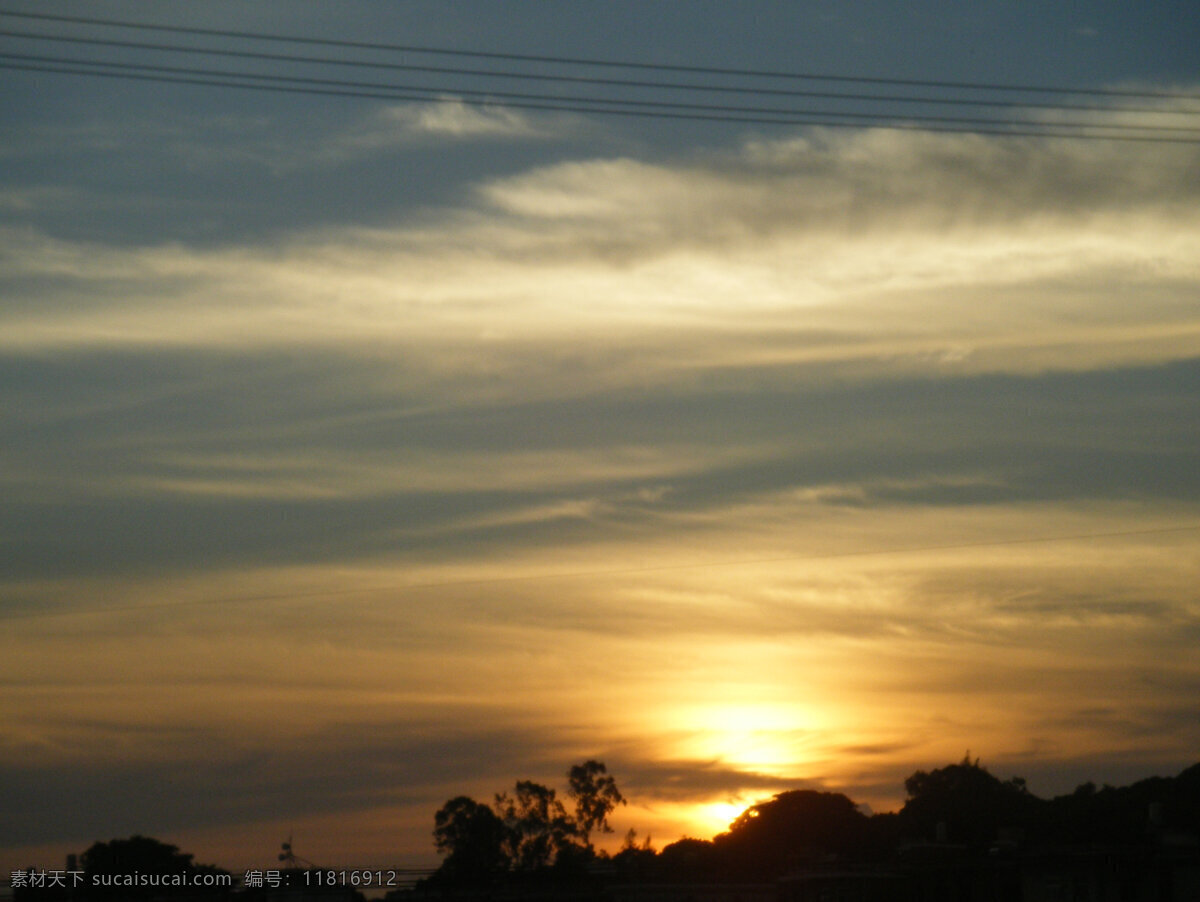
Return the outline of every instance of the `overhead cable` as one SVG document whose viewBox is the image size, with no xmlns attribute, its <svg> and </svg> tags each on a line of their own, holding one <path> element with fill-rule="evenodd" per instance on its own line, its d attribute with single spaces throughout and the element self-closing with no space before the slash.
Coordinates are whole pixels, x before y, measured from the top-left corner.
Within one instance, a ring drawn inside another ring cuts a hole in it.
<svg viewBox="0 0 1200 902">
<path fill-rule="evenodd" d="M 588 58 L 455 49 L 429 46 L 282 35 L 250 31 L 171 25 L 46 13 L 0 11 L 2 16 L 95 26 L 309 45 L 554 64 L 759 78 L 787 79 L 987 91 L 1002 91 L 1102 97 L 1176 98 L 1200 100 L 1200 93 L 1155 89 L 1103 88 L 958 81 L 939 79 L 915 79 L 874 77 L 827 73 L 748 69 Z"/>
<path fill-rule="evenodd" d="M 490 100 L 470 97 L 436 96 L 402 90 L 345 89 L 231 80 L 217 76 L 207 77 L 89 69 L 71 65 L 12 62 L 0 62 L 0 68 L 140 81 L 242 89 L 292 94 L 428 103 L 454 103 L 490 109 L 517 109 L 668 120 L 679 120 L 759 125 L 812 126 L 839 128 L 862 128 L 868 126 L 880 129 L 1016 137 L 1039 137 L 1183 144 L 1200 144 L 1200 132 L 1193 130 L 1186 136 L 1157 134 L 1162 127 L 1097 124 L 1043 124 L 1031 121 L 995 122 L 1001 127 L 993 128 L 931 124 L 916 117 L 895 119 L 884 116 L 839 112 L 810 113 L 802 111 L 786 116 L 746 115 L 638 109 L 622 106 L 621 100 L 595 101 L 608 106 L 583 106 L 546 96 L 545 102 Z M 1134 128 L 1138 133 L 1110 133 L 1107 129 Z M 860 119 L 846 121 L 847 116 L 870 120 L 866 124 Z M 245 78 L 270 77 L 254 75 Z"/>
<path fill-rule="evenodd" d="M 322 89 L 345 89 L 349 92 L 386 92 L 397 99 L 447 102 L 452 101 L 495 104 L 497 100 L 587 105 L 584 110 L 592 110 L 596 105 L 625 108 L 715 114 L 736 114 L 757 117 L 773 117 L 769 121 L 791 123 L 802 120 L 807 122 L 813 117 L 834 117 L 840 120 L 880 122 L 880 114 L 838 110 L 807 110 L 791 108 L 726 105 L 571 95 L 565 96 L 503 91 L 485 91 L 455 88 L 344 80 L 118 62 L 92 59 L 66 59 L 49 56 L 0 52 L 0 59 L 20 63 L 51 64 L 39 70 L 81 74 L 112 75 L 146 73 L 170 77 L 197 76 L 207 80 L 199 83 L 225 84 L 219 80 L 238 80 Z M 1034 124 L 1049 130 L 1057 128 L 1089 129 L 1150 135 L 1175 132 L 1200 140 L 1200 126 L 1182 126 L 1076 121 L 1066 122 L 1039 122 Z M 902 117 L 906 122 L 944 125 L 1029 126 L 1029 120 L 913 114 Z M 69 67 L 95 67 L 104 71 L 94 72 Z"/>
<path fill-rule="evenodd" d="M 434 65 L 373 59 L 320 56 L 254 50 L 0 29 L 0 37 L 157 53 L 214 56 L 290 66 L 330 66 L 416 73 L 441 77 L 412 85 L 267 71 L 237 71 L 115 59 L 87 59 L 0 51 L 0 68 L 82 76 L 365 99 L 430 103 L 456 102 L 484 108 L 507 108 L 669 120 L 686 120 L 757 125 L 866 127 L 996 135 L 1200 144 L 1199 111 L 1148 105 L 1026 101 L 1009 97 L 962 97 L 818 90 L 766 85 L 721 84 L 609 77 L 553 72 Z M 825 78 L 818 75 L 546 57 L 272 35 L 251 32 L 169 26 L 42 13 L 11 13 L 0 10 L 0 15 L 74 24 L 339 47 L 570 64 L 759 77 Z M 961 116 L 880 109 L 883 104 L 959 105 L 1009 111 L 1009 116 Z M 566 91 L 518 91 L 491 87 L 498 79 L 625 89 L 598 96 Z M 959 89 L 1021 91 L 1031 86 L 839 77 L 830 80 Z M 826 101 L 823 108 L 803 108 L 706 101 L 702 94 L 800 98 Z M 1088 120 L 1081 114 L 1151 113 L 1154 121 Z M 690 92 L 690 100 L 673 100 L 643 91 Z M 1157 92 L 1122 92 L 1116 96 L 1156 97 L 1193 95 Z M 456 79 L 469 76 L 471 87 L 463 87 Z M 1061 93 L 1097 94 L 1063 89 Z"/>
<path fill-rule="evenodd" d="M 1183 115 L 1193 111 L 1164 110 L 1161 106 L 1059 102 L 1053 103 L 1002 98 L 853 93 L 791 88 L 686 82 L 670 82 L 554 73 L 456 67 L 374 60 L 337 58 L 225 48 L 200 47 L 151 42 L 40 33 L 0 29 L 0 36 L 31 40 L 161 52 L 218 56 L 261 61 L 377 69 L 480 78 L 578 84 L 598 86 L 748 95 L 763 95 L 866 102 L 976 106 L 985 107 L 1112 112 L 1175 113 Z"/>
</svg>

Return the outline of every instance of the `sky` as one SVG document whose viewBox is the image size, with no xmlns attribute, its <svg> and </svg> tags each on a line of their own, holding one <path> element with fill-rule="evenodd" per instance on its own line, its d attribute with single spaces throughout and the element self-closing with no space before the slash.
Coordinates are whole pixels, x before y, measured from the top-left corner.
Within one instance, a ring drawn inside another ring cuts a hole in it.
<svg viewBox="0 0 1200 902">
<path fill-rule="evenodd" d="M 1200 26 L 1189 3 L 709 2 L 164 2 L 63 1 L 54 13 L 163 25 L 484 52 L 879 79 L 834 83 L 574 66 L 576 76 L 754 86 L 759 95 L 670 94 L 669 100 L 847 111 L 851 102 L 761 93 L 764 89 L 923 95 L 927 101 L 856 101 L 865 118 L 821 125 L 694 120 L 470 103 L 472 91 L 649 98 L 639 87 L 285 64 L 293 75 L 434 86 L 438 102 L 288 93 L 14 69 L 37 56 L 279 73 L 284 62 L 113 46 L 113 40 L 549 74 L 558 64 L 262 42 L 0 16 L 0 562 L 0 870 L 53 866 L 96 841 L 143 833 L 230 869 L 271 867 L 282 839 L 322 866 L 434 865 L 433 812 L 453 795 L 488 799 L 526 777 L 563 789 L 570 764 L 603 759 L 629 801 L 612 822 L 662 843 L 721 832 L 744 806 L 790 787 L 841 791 L 878 812 L 900 807 L 905 776 L 972 756 L 1044 796 L 1182 770 L 1200 746 L 1200 96 Z M 1006 108 L 934 104 L 960 82 L 1087 89 L 1087 96 L 1008 92 Z M 918 115 L 1021 118 L 1020 135 L 927 129 Z M 3 0 L 0 13 L 46 11 L 31 0 Z"/>
</svg>

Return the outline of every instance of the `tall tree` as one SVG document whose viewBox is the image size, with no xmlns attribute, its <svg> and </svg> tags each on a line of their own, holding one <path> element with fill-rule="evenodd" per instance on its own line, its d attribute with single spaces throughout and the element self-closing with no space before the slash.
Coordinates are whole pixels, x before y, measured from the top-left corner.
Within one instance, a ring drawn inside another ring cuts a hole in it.
<svg viewBox="0 0 1200 902">
<path fill-rule="evenodd" d="M 517 781 L 513 797 L 504 792 L 496 795 L 494 807 L 505 828 L 505 853 L 515 869 L 529 871 L 548 866 L 562 853 L 573 849 L 580 832 L 577 824 L 568 814 L 553 789 L 531 781 Z"/>
<path fill-rule="evenodd" d="M 504 850 L 505 825 L 491 808 L 466 796 L 460 796 L 447 801 L 435 815 L 434 839 L 438 851 L 446 856 L 439 871 L 444 876 L 459 880 L 480 881 L 508 868 L 509 862 Z"/>
<path fill-rule="evenodd" d="M 607 820 L 609 814 L 619 805 L 625 805 L 626 801 L 618 789 L 614 778 L 608 774 L 604 763 L 594 760 L 589 760 L 581 764 L 571 767 L 568 776 L 569 785 L 568 794 L 574 800 L 576 821 L 586 844 L 593 830 L 609 833 L 612 829 Z"/>
</svg>

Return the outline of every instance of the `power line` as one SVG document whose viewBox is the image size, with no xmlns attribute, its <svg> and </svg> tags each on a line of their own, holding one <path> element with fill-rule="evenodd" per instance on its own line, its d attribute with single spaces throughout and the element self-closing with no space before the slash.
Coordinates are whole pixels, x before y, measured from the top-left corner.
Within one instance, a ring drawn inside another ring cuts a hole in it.
<svg viewBox="0 0 1200 902">
<path fill-rule="evenodd" d="M 833 112 L 821 114 L 800 112 L 787 118 L 774 118 L 763 116 L 652 111 L 621 107 L 619 100 L 606 101 L 613 106 L 580 106 L 565 102 L 555 102 L 548 94 L 546 103 L 526 101 L 500 102 L 458 97 L 431 97 L 426 94 L 409 94 L 397 91 L 346 90 L 233 81 L 209 78 L 89 70 L 60 65 L 42 65 L 30 63 L 0 63 L 0 69 L 7 69 L 211 87 L 234 88 L 292 94 L 428 103 L 455 103 L 482 108 L 517 109 L 668 120 L 679 120 L 759 125 L 808 126 L 839 128 L 863 128 L 863 121 L 850 122 L 829 117 L 850 117 L 858 114 Z M 1106 129 L 1131 127 L 1115 125 L 1093 125 L 1073 126 L 1013 121 L 1014 127 L 995 128 L 942 126 L 915 121 L 893 120 L 880 116 L 867 118 L 871 127 L 894 130 L 1015 137 L 1026 137 L 1184 144 L 1200 144 L 1200 137 L 1156 136 L 1157 127 L 1145 126 L 1142 134 L 1104 133 Z"/>
<path fill-rule="evenodd" d="M 525 80 L 629 88 L 828 99 L 858 102 L 976 106 L 980 107 L 1107 112 L 1132 112 L 1183 115 L 1200 112 L 1167 110 L 1152 106 L 1111 105 L 1033 102 L 992 98 L 886 94 L 869 94 L 788 88 L 687 83 L 535 72 L 439 66 L 370 60 L 335 58 L 223 48 L 196 47 L 148 42 L 47 34 L 0 29 L 0 36 L 32 40 L 162 52 L 210 55 L 261 61 L 340 66 L 507 80 Z"/>
<path fill-rule="evenodd" d="M 0 52 L 0 68 L 200 86 L 410 102 L 457 102 L 469 105 L 671 120 L 686 120 L 758 125 L 853 127 L 866 123 L 879 128 L 993 135 L 1200 144 L 1200 125 L 1083 121 L 1077 116 L 1061 122 L 1032 118 L 975 117 L 837 109 L 802 109 L 612 96 L 589 96 L 459 88 L 448 85 L 405 85 L 258 72 L 232 72 L 213 69 Z M 0 30 L 0 36 L 163 53 L 211 55 L 273 63 L 371 68 L 458 77 L 578 84 L 608 87 L 819 99 L 851 104 L 886 103 L 969 106 L 1013 110 L 1052 110 L 1059 113 L 1098 112 L 1131 112 L 1194 116 L 1199 110 L 1166 110 L 1145 106 L 1028 102 L 1004 98 L 870 94 L 773 87 L 669 82 L 550 73 L 438 66 L 148 42 Z M 49 14 L 0 12 L 23 18 L 165 32 L 346 47 L 590 65 L 627 66 L 640 69 L 817 79 L 824 76 L 634 63 L 477 52 L 274 35 L 216 29 L 202 29 Z M 837 78 L 843 81 L 1016 91 L 1030 87 L 887 79 Z M 1168 96 L 1160 92 L 1122 92 L 1115 96 Z M 1090 93 L 1053 88 L 1055 93 Z"/>
<path fill-rule="evenodd" d="M 748 559 L 548 573 L 399 584 L 383 584 L 366 587 L 285 592 L 243 596 L 229 596 L 186 601 L 22 613 L 0 616 L 0 621 L 32 620 L 74 616 L 94 616 L 111 614 L 232 604 L 248 604 L 388 592 L 399 592 L 537 582 L 550 580 L 599 578 L 694 570 L 913 554 L 1051 543 L 1172 534 L 1200 530 L 1200 523 L 1142 529 L 1027 537 L 1010 539 L 837 552 L 807 555 L 791 555 Z"/>
<path fill-rule="evenodd" d="M 291 36 L 227 29 L 159 25 L 150 23 L 44 13 L 0 11 L 1 16 L 97 26 L 264 41 L 359 49 L 555 64 L 744 77 L 818 81 L 969 90 L 1017 92 L 1105 97 L 1200 99 L 1200 95 L 1193 92 L 1057 86 L 922 79 L 885 78 L 823 73 L 749 69 L 627 61 L 607 59 L 464 50 L 428 46 Z"/>
<path fill-rule="evenodd" d="M 492 78 L 538 80 L 611 86 L 806 97 L 820 99 L 839 99 L 912 103 L 955 104 L 986 106 L 1030 106 L 1019 102 L 971 98 L 937 98 L 894 95 L 868 95 L 788 89 L 752 88 L 722 85 L 681 84 L 639 80 L 458 68 L 386 62 L 336 59 L 224 49 L 185 47 L 174 45 L 38 34 L 24 32 L 0 31 L 0 35 L 40 40 L 58 41 L 135 49 L 217 55 L 240 58 L 313 64 L 353 66 Z M 1035 104 L 1038 108 L 1095 110 L 1104 108 L 1091 105 Z M 1141 112 L 1158 112 L 1153 107 L 1121 107 L 1118 111 Z"/>
<path fill-rule="evenodd" d="M 447 102 L 446 94 L 467 102 L 494 103 L 498 99 L 594 105 L 606 104 L 639 109 L 698 111 L 713 114 L 731 113 L 759 117 L 786 117 L 781 123 L 811 122 L 811 117 L 821 116 L 849 120 L 877 123 L 882 117 L 878 114 L 848 111 L 724 105 L 652 100 L 632 100 L 572 95 L 565 96 L 503 91 L 489 91 L 369 82 L 131 63 L 86 59 L 66 59 L 48 56 L 0 52 L 0 60 L 52 65 L 35 70 L 83 74 L 122 74 L 111 72 L 95 72 L 59 67 L 82 66 L 168 76 L 200 76 L 204 84 L 225 85 L 224 79 L 237 79 L 255 82 L 277 82 L 314 88 L 347 89 L 351 91 L 385 91 L 399 99 Z M 1043 128 L 1096 129 L 1119 132 L 1137 132 L 1143 135 L 1175 132 L 1200 140 L 1200 126 L 1149 125 L 1076 121 L 1036 123 Z M 917 114 L 903 117 L 909 122 L 963 125 L 1028 126 L 1027 120 Z"/>
</svg>

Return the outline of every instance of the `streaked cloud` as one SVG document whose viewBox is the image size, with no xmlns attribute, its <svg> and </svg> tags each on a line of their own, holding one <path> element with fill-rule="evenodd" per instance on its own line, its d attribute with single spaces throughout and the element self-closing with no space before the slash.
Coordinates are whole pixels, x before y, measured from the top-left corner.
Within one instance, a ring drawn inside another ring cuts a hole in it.
<svg viewBox="0 0 1200 902">
<path fill-rule="evenodd" d="M 333 221 L 219 242 L 85 240 L 35 225 L 6 226 L 0 241 L 3 541 L 12 561 L 0 583 L 8 731 L 0 745 L 6 844 L 59 837 L 68 809 L 83 833 L 271 828 L 286 819 L 413 823 L 453 793 L 499 791 L 517 776 L 553 780 L 573 759 L 604 756 L 656 834 L 728 815 L 728 805 L 797 784 L 842 789 L 880 808 L 897 802 L 904 773 L 977 751 L 1056 790 L 1078 762 L 1184 761 L 1200 738 L 1186 716 L 1198 675 L 1184 651 L 1200 632 L 1196 600 L 1200 236 L 1194 148 L 868 131 L 766 140 L 660 158 L 595 153 L 478 178 L 452 202 L 365 225 Z M 549 141 L 542 120 L 452 105 L 381 110 L 298 148 L 278 166 L 376 164 L 412 141 Z M 8 194 L 10 209 L 79 203 L 81 194 Z M 276 155 L 252 135 L 237 153 Z M 154 802 L 172 785 L 186 804 Z M 67 804 L 88 785 L 86 809 Z"/>
<path fill-rule="evenodd" d="M 1187 148 L 1138 148 L 1120 157 L 1103 145 L 880 133 L 751 144 L 740 153 L 673 166 L 614 159 L 555 165 L 481 186 L 481 207 L 448 213 L 443 224 L 368 231 L 335 229 L 256 249 L 106 248 L 11 231 L 6 270 L 20 285 L 5 320 L 8 348 L 162 343 L 249 349 L 259 343 L 438 342 L 436 357 L 457 368 L 466 356 L 491 367 L 569 340 L 571 356 L 633 342 L 661 367 L 804 361 L 907 360 L 915 365 L 999 369 L 1105 365 L 1105 361 L 1191 356 L 1199 328 L 1188 296 L 1200 257 L 1200 231 L 1185 177 L 1194 155 Z M 86 302 L 71 286 L 88 279 Z M 20 301 L 32 289 L 41 303 Z"/>
</svg>

